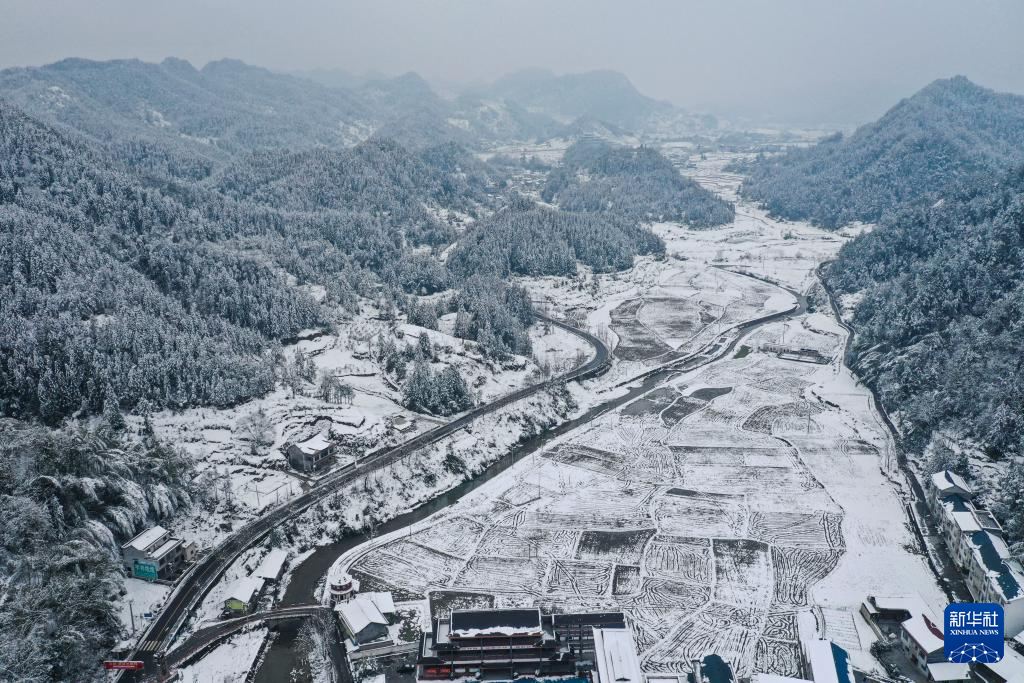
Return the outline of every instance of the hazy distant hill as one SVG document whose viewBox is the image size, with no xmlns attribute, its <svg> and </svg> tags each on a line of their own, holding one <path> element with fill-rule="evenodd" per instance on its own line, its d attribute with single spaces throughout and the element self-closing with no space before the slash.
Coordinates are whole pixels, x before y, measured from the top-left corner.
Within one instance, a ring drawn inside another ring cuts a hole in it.
<svg viewBox="0 0 1024 683">
<path fill-rule="evenodd" d="M 277 147 L 306 148 L 320 144 L 329 145 L 352 144 L 365 136 L 371 113 L 348 92 L 294 77 L 277 74 L 233 60 L 213 62 L 198 70 L 184 60 L 168 59 L 157 65 L 129 59 L 101 62 L 69 58 L 47 66 L 0 70 L 0 96 L 42 120 L 68 125 L 102 140 L 138 136 L 204 149 L 213 155 Z"/>
<path fill-rule="evenodd" d="M 807 219 L 832 229 L 854 220 L 874 222 L 896 207 L 960 185 L 980 173 L 1007 168 L 1015 162 L 1024 161 L 1024 97 L 993 92 L 961 76 L 934 82 L 913 96 L 898 103 L 877 122 L 863 126 L 847 138 L 835 135 L 808 149 L 791 151 L 780 156 L 761 158 L 745 169 L 750 176 L 743 186 L 743 195 L 763 203 L 773 214 L 792 219 Z"/>
<path fill-rule="evenodd" d="M 477 97 L 513 101 L 530 110 L 544 113 L 567 122 L 582 116 L 586 116 L 627 128 L 636 128 L 646 117 L 671 111 L 673 106 L 642 95 L 622 73 L 604 70 L 558 76 L 544 69 L 528 69 L 505 76 L 488 86 L 472 89 L 471 93 Z"/>
</svg>

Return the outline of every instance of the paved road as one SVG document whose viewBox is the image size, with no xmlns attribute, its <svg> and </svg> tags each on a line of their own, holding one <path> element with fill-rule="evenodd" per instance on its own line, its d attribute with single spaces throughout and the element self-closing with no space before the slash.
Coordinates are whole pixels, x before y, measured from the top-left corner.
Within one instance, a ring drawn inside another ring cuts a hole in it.
<svg viewBox="0 0 1024 683">
<path fill-rule="evenodd" d="M 303 619 L 320 615 L 330 617 L 332 612 L 329 607 L 317 604 L 278 608 L 257 612 L 241 617 L 219 621 L 192 634 L 179 646 L 167 652 L 165 658 L 169 667 L 180 667 L 202 655 L 222 640 L 251 624 L 296 619 Z"/>
<path fill-rule="evenodd" d="M 194 608 L 213 584 L 239 554 L 259 541 L 274 527 L 298 515 L 339 487 L 447 436 L 471 423 L 476 418 L 562 382 L 591 378 L 605 371 L 610 363 L 610 354 L 606 346 L 593 335 L 546 316 L 537 316 L 588 341 L 596 350 L 594 358 L 573 371 L 539 385 L 519 390 L 478 408 L 452 421 L 421 434 L 395 448 L 368 456 L 354 468 L 332 474 L 309 491 L 252 522 L 230 536 L 217 548 L 203 559 L 184 577 L 145 637 L 140 648 L 130 658 L 142 659 L 148 665 L 142 679 L 157 673 L 152 660 L 154 651 L 162 651 L 177 631 L 189 611 Z M 802 314 L 806 309 L 806 299 L 801 293 L 748 273 L 736 273 L 771 283 L 797 297 L 797 304 L 787 310 L 770 314 L 730 327 L 699 350 L 629 379 L 624 384 L 641 384 L 625 395 L 613 398 L 588 412 L 587 422 L 656 387 L 672 375 L 693 370 L 721 359 L 733 351 L 740 340 L 762 325 Z M 130 673 L 125 680 L 133 680 Z"/>
<path fill-rule="evenodd" d="M 200 602 L 224 572 L 242 552 L 254 546 L 273 529 L 295 518 L 345 485 L 375 470 L 386 466 L 465 427 L 480 417 L 562 383 L 587 379 L 603 373 L 610 364 L 610 352 L 603 342 L 591 334 L 544 315 L 537 314 L 537 318 L 563 329 L 587 341 L 595 350 L 594 357 L 578 368 L 545 382 L 515 391 L 491 402 L 477 407 L 451 421 L 422 433 L 395 447 L 370 454 L 352 467 L 326 475 L 311 489 L 252 521 L 233 533 L 200 560 L 180 579 L 176 588 L 137 646 L 126 659 L 143 660 L 147 664 L 144 673 L 127 672 L 122 676 L 125 681 L 143 680 L 159 673 L 153 654 L 163 651 L 173 639 L 188 615 Z"/>
</svg>

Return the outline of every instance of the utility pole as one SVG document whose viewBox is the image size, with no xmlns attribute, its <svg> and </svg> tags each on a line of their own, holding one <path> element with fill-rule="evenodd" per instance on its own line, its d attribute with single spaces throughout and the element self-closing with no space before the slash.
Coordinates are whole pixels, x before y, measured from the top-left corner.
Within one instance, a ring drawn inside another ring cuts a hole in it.
<svg viewBox="0 0 1024 683">
<path fill-rule="evenodd" d="M 129 598 L 129 608 L 131 621 L 132 633 L 134 635 L 136 628 L 134 616 L 133 605 L 133 600 Z"/>
</svg>

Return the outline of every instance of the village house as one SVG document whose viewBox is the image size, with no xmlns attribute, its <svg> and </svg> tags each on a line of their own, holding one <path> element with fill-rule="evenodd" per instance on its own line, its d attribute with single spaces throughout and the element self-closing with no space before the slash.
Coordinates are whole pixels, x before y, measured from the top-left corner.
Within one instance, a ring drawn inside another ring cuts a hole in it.
<svg viewBox="0 0 1024 683">
<path fill-rule="evenodd" d="M 224 601 L 224 615 L 236 617 L 250 614 L 256 608 L 264 586 L 264 580 L 256 576 L 247 576 L 237 580 L 229 586 Z"/>
<path fill-rule="evenodd" d="M 929 613 L 917 613 L 901 624 L 900 639 L 907 657 L 922 676 L 929 676 L 929 665 L 936 663 L 943 663 L 947 661 L 944 655 L 944 639 L 941 622 Z"/>
<path fill-rule="evenodd" d="M 1011 555 L 1000 526 L 991 514 L 974 503 L 974 492 L 964 479 L 950 470 L 934 474 L 929 481 L 928 501 L 940 528 L 951 557 L 965 576 L 968 588 L 976 601 L 997 603 L 1003 607 L 1005 615 L 1005 633 L 1007 638 L 1012 638 L 1024 632 L 1024 567 Z"/>
<path fill-rule="evenodd" d="M 318 471 L 331 463 L 337 446 L 322 432 L 310 438 L 300 442 L 291 444 L 287 447 L 286 454 L 291 466 L 297 470 L 308 473 Z"/>
<path fill-rule="evenodd" d="M 369 595 L 358 595 L 348 600 L 337 603 L 334 607 L 345 633 L 357 646 L 388 638 L 389 633 L 389 622 L 387 616 L 381 611 L 379 603 Z M 392 613 L 394 609 L 392 601 L 391 607 Z M 388 602 L 392 600 L 389 593 Z"/>
<path fill-rule="evenodd" d="M 592 683 L 645 683 L 632 633 L 626 628 L 602 628 L 592 627 L 595 666 L 591 676 Z"/>
<path fill-rule="evenodd" d="M 195 543 L 186 543 L 181 539 L 173 537 L 163 526 L 154 526 L 142 532 L 121 546 L 122 563 L 130 576 L 150 581 L 170 579 L 177 575 L 184 565 L 195 560 Z"/>
</svg>

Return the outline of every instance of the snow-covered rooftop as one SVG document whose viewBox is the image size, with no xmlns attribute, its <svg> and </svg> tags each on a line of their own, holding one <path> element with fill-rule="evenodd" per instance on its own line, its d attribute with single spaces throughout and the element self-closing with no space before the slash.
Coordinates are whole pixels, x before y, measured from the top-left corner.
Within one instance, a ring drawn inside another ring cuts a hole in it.
<svg viewBox="0 0 1024 683">
<path fill-rule="evenodd" d="M 452 610 L 450 621 L 451 625 L 450 638 L 467 638 L 487 636 L 540 635 L 543 631 L 539 609 L 483 609 L 481 610 Z"/>
<path fill-rule="evenodd" d="M 161 526 L 157 525 L 142 532 L 125 544 L 124 548 L 132 547 L 142 552 L 147 552 L 149 548 L 159 541 L 168 533 L 166 529 Z"/>
<path fill-rule="evenodd" d="M 962 477 L 951 471 L 945 470 L 932 475 L 931 479 L 932 483 L 939 492 L 955 492 L 958 488 L 969 495 L 973 495 L 973 490 Z"/>
<path fill-rule="evenodd" d="M 755 673 L 752 678 L 752 683 L 812 683 L 804 679 L 784 676 L 775 674 L 765 673 Z"/>
<path fill-rule="evenodd" d="M 395 606 L 391 592 L 366 592 L 361 594 L 361 597 L 371 600 L 376 608 L 384 615 L 396 613 Z"/>
<path fill-rule="evenodd" d="M 288 556 L 286 549 L 273 549 L 263 559 L 252 575 L 267 580 L 277 580 L 280 576 Z"/>
<path fill-rule="evenodd" d="M 312 455 L 324 450 L 332 444 L 323 432 L 295 445 L 299 450 L 306 454 Z"/>
<path fill-rule="evenodd" d="M 853 679 L 851 672 L 848 654 L 844 650 L 828 640 L 803 640 L 803 647 L 814 683 L 852 683 Z"/>
<path fill-rule="evenodd" d="M 598 675 L 596 683 L 643 683 L 644 679 L 635 645 L 631 633 L 628 629 L 611 628 L 613 629 L 594 628 L 595 658 Z"/>
<path fill-rule="evenodd" d="M 165 542 L 158 548 L 152 552 L 152 556 L 157 559 L 164 556 L 173 549 L 181 544 L 181 540 L 179 539 L 171 538 Z"/>
<path fill-rule="evenodd" d="M 913 615 L 910 619 L 902 623 L 902 626 L 910 637 L 927 653 L 943 650 L 944 640 L 940 635 L 942 630 L 939 622 L 926 613 L 919 613 Z"/>
<path fill-rule="evenodd" d="M 371 599 L 361 595 L 346 602 L 338 603 L 335 608 L 349 633 L 358 634 L 368 626 L 375 623 L 387 626 L 386 619 Z"/>
<path fill-rule="evenodd" d="M 994 663 L 987 663 L 983 665 L 994 672 L 1009 683 L 1024 683 L 1024 656 L 1018 653 L 1010 647 L 1004 647 L 1004 655 L 1001 661 Z"/>
<path fill-rule="evenodd" d="M 898 610 L 904 610 L 912 614 L 919 614 L 927 612 L 928 608 L 923 598 L 917 595 L 909 596 L 873 596 L 873 600 L 876 607 L 881 610 L 893 611 Z"/>
<path fill-rule="evenodd" d="M 263 586 L 263 579 L 255 576 L 248 576 L 236 580 L 228 589 L 224 597 L 225 601 L 232 599 L 245 603 L 250 603 Z"/>
<path fill-rule="evenodd" d="M 962 532 L 972 532 L 982 530 L 973 512 L 969 511 L 959 512 L 955 511 L 949 514 L 957 526 Z"/>
<path fill-rule="evenodd" d="M 1020 597 L 1024 591 L 1022 585 L 1024 578 L 1011 561 L 1012 556 L 1004 539 L 999 535 L 982 529 L 971 534 L 970 539 L 980 563 L 987 571 L 989 576 L 1008 601 Z"/>
<path fill-rule="evenodd" d="M 959 681 L 970 680 L 970 668 L 968 664 L 964 663 L 942 662 L 928 663 L 927 666 L 931 679 L 938 683 L 953 681 Z"/>
</svg>

